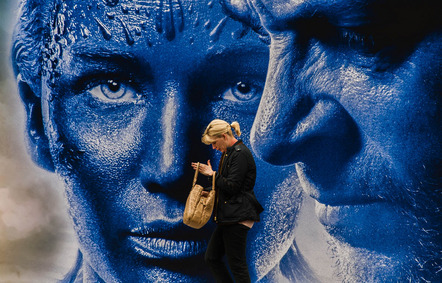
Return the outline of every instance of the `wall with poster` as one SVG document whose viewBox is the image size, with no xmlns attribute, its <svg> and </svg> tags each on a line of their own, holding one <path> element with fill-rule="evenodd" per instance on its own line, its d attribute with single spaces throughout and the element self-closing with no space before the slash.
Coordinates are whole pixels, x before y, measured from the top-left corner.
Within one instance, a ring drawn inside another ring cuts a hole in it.
<svg viewBox="0 0 442 283">
<path fill-rule="evenodd" d="M 182 224 L 181 215 L 193 176 L 191 161 L 218 163 L 221 156 L 199 140 L 206 125 L 214 118 L 240 122 L 243 142 L 253 150 L 258 171 L 255 192 L 265 210 L 247 237 L 249 267 L 253 282 L 438 282 L 441 278 L 441 94 L 441 35 L 440 4 L 433 0 L 293 1 L 93 0 L 24 1 L 21 7 L 13 0 L 0 2 L 1 49 L 0 130 L 0 282 L 104 281 L 109 282 L 213 282 L 202 258 L 214 223 L 196 231 Z"/>
</svg>

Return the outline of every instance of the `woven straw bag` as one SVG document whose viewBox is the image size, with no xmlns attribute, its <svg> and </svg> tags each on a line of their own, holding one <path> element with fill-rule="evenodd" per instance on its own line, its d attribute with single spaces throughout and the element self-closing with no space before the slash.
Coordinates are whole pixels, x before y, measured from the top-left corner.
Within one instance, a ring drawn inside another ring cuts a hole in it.
<svg viewBox="0 0 442 283">
<path fill-rule="evenodd" d="M 196 229 L 199 229 L 205 225 L 211 217 L 214 205 L 215 199 L 215 176 L 213 176 L 212 189 L 209 193 L 207 197 L 201 196 L 201 192 L 203 191 L 203 187 L 197 184 L 196 183 L 199 170 L 199 162 L 197 168 L 195 172 L 192 188 L 187 199 L 183 216 L 183 221 L 186 225 Z"/>
</svg>

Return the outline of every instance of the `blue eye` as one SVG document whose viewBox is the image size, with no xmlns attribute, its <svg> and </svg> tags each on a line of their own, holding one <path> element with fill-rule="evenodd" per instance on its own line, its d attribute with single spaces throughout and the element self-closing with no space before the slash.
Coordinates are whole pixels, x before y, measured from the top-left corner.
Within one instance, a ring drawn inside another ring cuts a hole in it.
<svg viewBox="0 0 442 283">
<path fill-rule="evenodd" d="M 375 45 L 374 36 L 370 34 L 358 33 L 354 31 L 352 31 L 348 29 L 342 29 L 340 36 L 349 47 L 354 48 L 362 49 L 364 50 L 371 51 L 375 49 Z"/>
<path fill-rule="evenodd" d="M 222 94 L 222 98 L 225 99 L 238 102 L 250 102 L 255 100 L 259 98 L 261 94 L 262 90 L 262 89 L 258 87 L 248 83 L 243 82 L 239 81 L 235 86 L 228 89 Z"/>
<path fill-rule="evenodd" d="M 134 102 L 138 100 L 139 96 L 131 87 L 124 83 L 119 82 L 114 80 L 108 80 L 105 82 L 103 82 L 89 89 L 88 91 L 91 95 L 100 100 L 104 102 L 122 103 L 123 102 Z"/>
</svg>

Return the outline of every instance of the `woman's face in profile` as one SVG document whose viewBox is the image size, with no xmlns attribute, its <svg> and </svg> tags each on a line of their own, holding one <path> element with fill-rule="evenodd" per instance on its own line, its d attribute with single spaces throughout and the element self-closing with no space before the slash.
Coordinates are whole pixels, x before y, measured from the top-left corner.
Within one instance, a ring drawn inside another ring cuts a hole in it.
<svg viewBox="0 0 442 283">
<path fill-rule="evenodd" d="M 220 155 L 211 156 L 210 148 L 200 142 L 202 128 L 215 118 L 238 121 L 244 129 L 250 129 L 260 98 L 266 73 L 268 52 L 267 46 L 243 25 L 224 16 L 218 4 L 195 1 L 162 1 L 148 2 L 98 1 L 72 1 L 58 5 L 51 37 L 52 41 L 47 47 L 45 61 L 48 70 L 43 75 L 42 101 L 43 117 L 57 173 L 64 177 L 70 214 L 78 237 L 85 264 L 91 267 L 83 272 L 92 278 L 100 277 L 106 281 L 124 280 L 138 282 L 153 280 L 176 281 L 206 281 L 207 271 L 202 260 L 210 225 L 202 230 L 193 230 L 182 225 L 182 212 L 192 178 L 191 161 L 204 161 L 210 158 L 215 165 Z M 281 174 L 275 174 L 271 183 L 258 176 L 258 194 L 266 192 L 267 184 L 274 185 L 283 181 Z"/>
</svg>

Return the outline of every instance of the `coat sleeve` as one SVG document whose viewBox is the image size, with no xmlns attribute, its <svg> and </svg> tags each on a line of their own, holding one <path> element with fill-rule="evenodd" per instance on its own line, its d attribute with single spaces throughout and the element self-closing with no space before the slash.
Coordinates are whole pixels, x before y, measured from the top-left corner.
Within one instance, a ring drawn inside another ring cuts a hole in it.
<svg viewBox="0 0 442 283">
<path fill-rule="evenodd" d="M 228 175 L 224 177 L 219 174 L 216 175 L 216 188 L 222 190 L 226 196 L 230 197 L 236 194 L 240 193 L 242 185 L 246 176 L 248 168 L 248 162 L 244 152 L 240 151 L 233 156 L 231 161 L 229 170 Z"/>
</svg>

